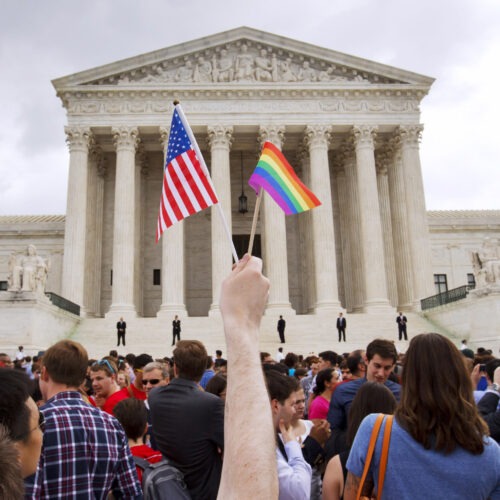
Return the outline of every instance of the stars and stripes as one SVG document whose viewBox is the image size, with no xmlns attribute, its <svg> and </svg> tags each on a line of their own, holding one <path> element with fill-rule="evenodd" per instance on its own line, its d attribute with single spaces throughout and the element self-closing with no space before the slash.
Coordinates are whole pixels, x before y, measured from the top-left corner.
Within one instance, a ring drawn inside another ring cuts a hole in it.
<svg viewBox="0 0 500 500">
<path fill-rule="evenodd" d="M 163 186 L 157 226 L 156 241 L 157 243 L 165 229 L 191 215 L 219 202 L 210 178 L 201 165 L 196 153 L 190 140 L 185 126 L 178 111 L 174 109 L 168 142 L 166 164 L 164 172 Z"/>
</svg>

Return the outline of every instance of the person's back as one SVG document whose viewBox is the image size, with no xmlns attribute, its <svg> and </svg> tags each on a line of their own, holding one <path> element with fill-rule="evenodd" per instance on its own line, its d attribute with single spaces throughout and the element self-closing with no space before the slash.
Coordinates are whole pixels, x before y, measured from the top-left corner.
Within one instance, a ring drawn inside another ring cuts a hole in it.
<svg viewBox="0 0 500 500">
<path fill-rule="evenodd" d="M 437 334 L 423 334 L 413 338 L 406 355 L 401 401 L 396 410 L 392 431 L 383 494 L 385 498 L 410 499 L 417 498 L 478 499 L 500 499 L 500 447 L 487 435 L 487 428 L 477 412 L 472 395 L 472 386 L 461 355 L 455 346 L 446 338 Z M 344 498 L 348 500 L 354 498 L 361 476 L 372 429 L 376 415 L 370 415 L 364 419 L 357 433 L 347 462 L 348 476 Z M 378 438 L 369 478 L 377 488 L 382 436 L 382 431 Z M 445 373 L 443 373 L 442 359 L 447 360 Z M 440 384 L 434 382 L 439 378 Z"/>
<path fill-rule="evenodd" d="M 206 364 L 206 350 L 199 341 L 179 341 L 174 352 L 174 370 L 177 376 L 169 385 L 152 390 L 148 397 L 151 412 L 152 424 L 158 449 L 184 474 L 184 478 L 193 499 L 211 500 L 216 498 L 222 469 L 222 452 L 224 440 L 224 402 L 216 396 L 202 391 L 195 380 L 201 378 Z"/>
</svg>

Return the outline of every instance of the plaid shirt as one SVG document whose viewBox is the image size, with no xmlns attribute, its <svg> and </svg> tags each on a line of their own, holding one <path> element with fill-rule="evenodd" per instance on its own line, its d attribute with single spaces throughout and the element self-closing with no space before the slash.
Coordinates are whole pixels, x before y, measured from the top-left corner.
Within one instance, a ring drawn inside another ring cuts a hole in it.
<svg viewBox="0 0 500 500">
<path fill-rule="evenodd" d="M 77 391 L 69 391 L 56 394 L 42 408 L 46 423 L 42 451 L 36 474 L 26 481 L 26 498 L 39 499 L 106 499 L 111 489 L 116 494 L 114 498 L 142 499 L 142 490 L 137 478 L 135 465 L 128 445 L 128 441 L 121 426 L 115 418 L 85 403 Z"/>
</svg>

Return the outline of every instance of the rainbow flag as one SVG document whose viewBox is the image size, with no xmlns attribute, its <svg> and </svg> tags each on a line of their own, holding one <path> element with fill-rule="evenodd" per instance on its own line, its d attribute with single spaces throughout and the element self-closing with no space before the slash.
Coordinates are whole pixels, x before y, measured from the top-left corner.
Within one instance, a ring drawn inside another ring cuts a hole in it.
<svg viewBox="0 0 500 500">
<path fill-rule="evenodd" d="M 322 204 L 318 199 L 299 179 L 291 166 L 278 148 L 270 142 L 265 142 L 256 168 L 249 180 L 249 184 L 258 194 L 261 187 L 265 190 L 284 211 L 286 215 L 295 214 L 306 211 Z"/>
</svg>

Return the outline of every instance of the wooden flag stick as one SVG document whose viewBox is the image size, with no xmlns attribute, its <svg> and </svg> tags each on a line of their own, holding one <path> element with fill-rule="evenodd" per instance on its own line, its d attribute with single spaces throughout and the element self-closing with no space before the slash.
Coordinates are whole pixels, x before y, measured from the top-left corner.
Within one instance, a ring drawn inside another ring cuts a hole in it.
<svg viewBox="0 0 500 500">
<path fill-rule="evenodd" d="M 248 254 L 252 256 L 253 245 L 256 228 L 259 213 L 261 201 L 263 193 L 262 189 L 260 186 L 259 191 L 256 200 L 252 224 L 251 232 L 249 241 Z"/>
<path fill-rule="evenodd" d="M 198 144 L 185 116 L 179 101 L 174 101 L 173 103 L 178 112 L 185 129 L 202 167 L 210 183 L 212 183 L 207 166 L 199 148 Z M 224 229 L 230 244 L 233 258 L 236 264 L 239 261 L 229 227 L 220 203 L 220 201 L 214 205 L 216 206 L 222 221 Z"/>
</svg>

